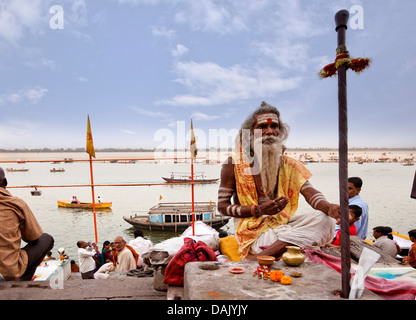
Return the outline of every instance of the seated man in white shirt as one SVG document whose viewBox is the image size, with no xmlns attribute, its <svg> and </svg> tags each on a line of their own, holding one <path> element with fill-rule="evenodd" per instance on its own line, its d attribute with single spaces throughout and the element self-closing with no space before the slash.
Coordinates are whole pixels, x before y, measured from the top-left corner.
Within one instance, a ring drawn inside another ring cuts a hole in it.
<svg viewBox="0 0 416 320">
<path fill-rule="evenodd" d="M 134 231 L 134 235 L 135 239 L 129 241 L 129 245 L 139 254 L 138 263 L 138 267 L 146 266 L 145 265 L 141 257 L 143 253 L 151 249 L 153 246 L 152 242 L 149 240 L 144 238 L 144 234 L 142 230 L 141 229 L 137 229 Z"/>
</svg>

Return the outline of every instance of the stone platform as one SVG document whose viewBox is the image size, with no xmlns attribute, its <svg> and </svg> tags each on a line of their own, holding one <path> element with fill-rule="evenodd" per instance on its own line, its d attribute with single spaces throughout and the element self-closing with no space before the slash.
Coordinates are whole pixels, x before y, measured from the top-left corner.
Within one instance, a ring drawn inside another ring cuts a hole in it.
<svg viewBox="0 0 416 320">
<path fill-rule="evenodd" d="M 93 279 L 83 280 L 79 273 L 72 273 L 70 278 L 64 282 L 62 289 L 53 289 L 50 281 L 26 281 L 22 282 L 16 281 L 4 282 L 0 282 L 0 299 L 3 300 L 166 300 L 166 292 L 157 291 L 153 288 L 154 282 L 153 277 L 137 277 L 127 276 L 122 273 L 115 273 L 110 277 L 106 279 Z"/>
<path fill-rule="evenodd" d="M 335 294 L 341 291 L 341 274 L 334 270 L 321 264 L 306 262 L 298 267 L 288 267 L 282 260 L 278 260 L 271 268 L 271 270 L 281 270 L 287 275 L 294 271 L 301 272 L 302 276 L 298 277 L 292 277 L 293 281 L 291 285 L 284 285 L 279 282 L 275 282 L 269 279 L 267 280 L 260 279 L 256 276 L 252 276 L 259 264 L 253 261 L 227 262 L 219 264 L 214 262 L 198 262 L 188 263 L 185 267 L 184 294 L 183 299 L 188 300 L 344 300 Z M 365 289 L 361 300 L 382 300 L 379 296 L 369 290 Z M 244 268 L 244 272 L 240 274 L 233 274 L 228 270 L 232 267 Z"/>
</svg>

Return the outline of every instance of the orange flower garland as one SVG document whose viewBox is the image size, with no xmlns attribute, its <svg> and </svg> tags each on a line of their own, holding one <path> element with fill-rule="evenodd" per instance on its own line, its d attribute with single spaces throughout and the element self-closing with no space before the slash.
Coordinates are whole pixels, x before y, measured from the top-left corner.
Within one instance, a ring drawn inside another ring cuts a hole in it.
<svg viewBox="0 0 416 320">
<path fill-rule="evenodd" d="M 341 65 L 345 65 L 346 67 L 351 69 L 358 74 L 368 67 L 369 67 L 372 61 L 368 58 L 359 58 L 351 59 L 348 51 L 344 51 L 344 48 L 337 48 L 337 55 L 334 63 L 329 64 L 324 67 L 318 74 L 322 79 L 334 76 L 337 72 L 337 70 Z"/>
</svg>

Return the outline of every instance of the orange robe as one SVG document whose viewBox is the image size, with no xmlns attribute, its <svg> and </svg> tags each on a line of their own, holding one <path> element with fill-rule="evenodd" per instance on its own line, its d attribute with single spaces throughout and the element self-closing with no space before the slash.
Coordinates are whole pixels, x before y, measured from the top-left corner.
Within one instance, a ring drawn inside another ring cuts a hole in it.
<svg viewBox="0 0 416 320">
<path fill-rule="evenodd" d="M 278 197 L 283 196 L 289 198 L 289 203 L 283 210 L 291 217 L 294 215 L 298 207 L 298 203 L 301 187 L 312 175 L 309 170 L 304 167 L 302 163 L 290 157 L 283 156 L 283 163 L 279 169 L 278 184 Z M 239 243 L 239 252 L 242 258 L 248 255 L 251 245 L 266 231 L 270 228 L 273 229 L 279 226 L 287 223 L 289 219 L 283 217 L 278 213 L 274 215 L 265 217 L 254 217 L 242 218 L 237 225 L 236 236 Z M 250 206 L 258 204 L 258 199 L 255 181 L 252 175 L 247 173 L 252 172 L 247 161 L 241 161 L 239 156 L 233 157 L 234 161 L 234 171 L 236 183 L 237 195 L 241 206 Z"/>
</svg>

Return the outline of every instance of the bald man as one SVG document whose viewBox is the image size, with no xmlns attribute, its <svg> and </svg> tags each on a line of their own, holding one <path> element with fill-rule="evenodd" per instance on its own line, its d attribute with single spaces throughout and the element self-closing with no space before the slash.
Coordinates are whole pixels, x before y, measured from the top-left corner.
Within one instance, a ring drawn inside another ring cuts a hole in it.
<svg viewBox="0 0 416 320">
<path fill-rule="evenodd" d="M 23 281 L 31 281 L 37 267 L 49 251 L 53 248 L 54 242 L 53 237 L 48 234 L 43 232 L 33 213 L 24 201 L 11 195 L 6 189 L 7 181 L 4 171 L 0 166 L 0 274 L 8 281 L 20 280 Z M 21 241 L 28 243 L 25 247 L 21 248 Z"/>
</svg>

